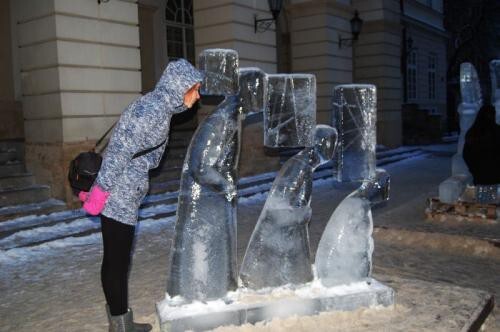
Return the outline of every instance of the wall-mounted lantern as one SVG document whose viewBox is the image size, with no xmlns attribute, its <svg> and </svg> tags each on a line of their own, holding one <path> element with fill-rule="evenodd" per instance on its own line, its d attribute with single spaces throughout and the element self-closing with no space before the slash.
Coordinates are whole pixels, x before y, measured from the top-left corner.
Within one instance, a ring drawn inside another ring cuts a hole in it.
<svg viewBox="0 0 500 332">
<path fill-rule="evenodd" d="M 273 21 L 274 21 L 275 23 L 278 18 L 282 8 L 283 0 L 268 0 L 268 2 L 269 8 L 272 14 L 272 18 L 262 19 L 257 19 L 257 15 L 254 16 L 254 29 L 255 33 L 259 32 L 263 32 L 267 31 L 270 27 Z"/>
<path fill-rule="evenodd" d="M 354 16 L 350 21 L 351 28 L 352 38 L 342 38 L 340 34 L 339 33 L 338 45 L 339 49 L 343 47 L 341 46 L 348 47 L 352 47 L 353 42 L 357 40 L 362 28 L 363 22 L 363 21 L 359 16 L 359 14 L 357 10 L 355 10 Z"/>
</svg>

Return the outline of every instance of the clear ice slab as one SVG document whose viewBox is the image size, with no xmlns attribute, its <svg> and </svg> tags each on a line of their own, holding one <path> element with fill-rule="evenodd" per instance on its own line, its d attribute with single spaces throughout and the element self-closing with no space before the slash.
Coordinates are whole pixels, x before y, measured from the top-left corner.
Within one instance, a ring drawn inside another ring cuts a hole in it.
<svg viewBox="0 0 500 332">
<path fill-rule="evenodd" d="M 438 191 L 440 201 L 444 203 L 451 204 L 456 203 L 466 188 L 467 184 L 471 182 L 471 177 L 465 174 L 456 174 L 448 178 L 444 181 L 440 183 Z"/>
<path fill-rule="evenodd" d="M 243 107 L 247 116 L 258 113 L 263 111 L 265 107 L 265 97 L 267 93 L 267 75 L 260 69 L 256 67 L 244 67 L 239 69 L 239 81 L 240 93 L 241 107 Z"/>
<path fill-rule="evenodd" d="M 203 95 L 217 95 L 222 96 L 235 95 L 239 92 L 238 79 L 238 64 L 239 66 L 238 54 L 235 50 L 229 49 L 206 49 L 199 54 L 199 67 L 204 73 L 204 78 L 199 92 Z"/>
<path fill-rule="evenodd" d="M 334 128 L 324 125 L 317 125 L 315 132 L 315 146 L 306 148 L 288 160 L 282 167 L 274 181 L 268 197 L 250 239 L 240 270 L 240 278 L 244 286 L 254 289 L 280 286 L 286 284 L 301 284 L 312 280 L 313 276 L 310 255 L 308 226 L 311 216 L 311 209 L 310 205 L 314 170 L 319 166 L 329 161 L 333 156 L 336 147 L 337 133 Z"/>
<path fill-rule="evenodd" d="M 334 172 L 339 182 L 354 182 L 369 179 L 375 177 L 376 167 L 376 105 L 377 101 L 376 96 L 376 86 L 367 84 L 349 84 L 347 85 L 339 85 L 334 88 L 333 95 L 333 126 L 338 130 L 339 136 L 339 145 L 337 151 Z"/>
<path fill-rule="evenodd" d="M 314 143 L 314 130 L 316 123 L 316 79 L 314 75 L 308 74 L 276 74 L 272 75 L 268 75 L 268 88 L 266 98 L 266 108 L 264 114 L 264 145 L 271 148 L 294 147 L 311 147 Z"/>
<path fill-rule="evenodd" d="M 253 324 L 278 318 L 284 318 L 292 316 L 310 316 L 329 311 L 352 311 L 362 307 L 369 308 L 381 306 L 387 307 L 394 304 L 394 290 L 380 283 L 376 280 L 372 279 L 367 282 L 362 282 L 328 288 L 315 281 L 295 288 L 276 288 L 265 291 L 240 290 L 230 294 L 223 300 L 185 304 L 179 303 L 176 298 L 168 298 L 157 304 L 157 309 L 161 332 L 200 331 L 211 330 L 221 326 L 234 325 Z"/>
<path fill-rule="evenodd" d="M 374 178 L 364 181 L 360 187 L 348 196 L 339 204 L 330 218 L 318 245 L 315 262 L 318 278 L 324 286 L 329 287 L 368 280 L 371 276 L 372 264 L 372 255 L 374 248 L 372 235 L 373 223 L 371 209 L 373 205 L 381 203 L 389 199 L 390 178 L 386 170 L 378 169 Z"/>
</svg>

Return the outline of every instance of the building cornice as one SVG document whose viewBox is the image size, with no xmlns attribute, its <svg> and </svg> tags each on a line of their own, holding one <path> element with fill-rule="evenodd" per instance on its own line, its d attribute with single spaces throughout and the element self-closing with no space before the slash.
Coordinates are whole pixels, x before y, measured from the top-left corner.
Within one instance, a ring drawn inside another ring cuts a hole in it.
<svg viewBox="0 0 500 332">
<path fill-rule="evenodd" d="M 342 4 L 342 3 L 326 0 L 311 0 L 311 1 L 300 3 L 288 5 L 285 10 L 288 12 L 291 17 L 296 17 L 311 16 L 321 14 L 333 15 L 339 17 L 349 20 L 353 17 L 354 13 L 354 8 L 350 5 Z"/>
<path fill-rule="evenodd" d="M 446 38 L 450 38 L 449 33 L 432 25 L 426 23 L 411 17 L 405 15 L 403 16 L 402 17 L 402 21 L 405 26 L 413 26 L 421 29 L 428 32 L 431 32 L 441 37 Z"/>
</svg>

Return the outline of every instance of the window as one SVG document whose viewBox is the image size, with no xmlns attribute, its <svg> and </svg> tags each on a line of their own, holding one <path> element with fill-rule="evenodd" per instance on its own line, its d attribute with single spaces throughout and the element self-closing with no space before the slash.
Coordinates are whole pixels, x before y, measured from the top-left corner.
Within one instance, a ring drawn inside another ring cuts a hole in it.
<svg viewBox="0 0 500 332">
<path fill-rule="evenodd" d="M 170 61 L 180 58 L 185 58 L 193 64 L 195 59 L 193 22 L 193 11 L 192 0 L 167 0 L 165 13 L 167 48 L 167 55 Z"/>
<path fill-rule="evenodd" d="M 428 98 L 434 100 L 432 99 L 436 99 L 436 68 L 437 58 L 436 54 L 431 52 L 428 56 Z"/>
<path fill-rule="evenodd" d="M 411 100 L 415 100 L 417 97 L 417 53 L 414 49 L 408 53 L 407 62 L 407 80 L 406 84 L 407 84 L 408 99 Z"/>
</svg>

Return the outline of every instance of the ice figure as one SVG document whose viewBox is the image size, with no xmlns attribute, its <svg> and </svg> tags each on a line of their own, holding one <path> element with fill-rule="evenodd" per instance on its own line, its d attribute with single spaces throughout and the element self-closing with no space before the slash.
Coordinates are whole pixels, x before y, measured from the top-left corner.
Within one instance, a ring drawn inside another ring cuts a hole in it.
<svg viewBox="0 0 500 332">
<path fill-rule="evenodd" d="M 239 69 L 239 83 L 240 91 L 241 107 L 244 108 L 247 116 L 255 113 L 262 112 L 265 106 L 265 99 L 264 97 L 267 93 L 267 76 L 262 70 L 256 67 L 244 67 Z"/>
<path fill-rule="evenodd" d="M 376 86 L 365 84 L 351 84 L 347 85 L 339 85 L 334 88 L 333 107 L 333 126 L 338 130 L 339 136 L 339 145 L 336 155 L 335 171 L 338 181 L 349 182 L 361 181 L 375 176 L 376 164 Z"/>
<path fill-rule="evenodd" d="M 205 77 L 200 90 L 200 93 L 204 95 L 220 95 L 218 96 L 234 95 L 238 90 L 238 54 L 236 51 L 229 49 L 206 49 L 199 55 L 199 64 L 200 70 L 204 71 Z"/>
<path fill-rule="evenodd" d="M 273 75 L 268 75 L 268 89 L 266 97 L 267 103 L 264 115 L 264 145 L 268 147 L 278 148 L 279 147 L 311 147 L 314 142 L 314 128 L 316 124 L 316 79 L 314 75 L 310 74 L 275 74 Z"/>
<path fill-rule="evenodd" d="M 243 260 L 240 272 L 240 277 L 244 285 L 253 289 L 278 286 L 290 283 L 295 284 L 309 282 L 313 277 L 310 256 L 308 226 L 311 215 L 310 203 L 314 170 L 320 165 L 325 163 L 333 157 L 337 140 L 337 133 L 334 128 L 324 125 L 317 125 L 315 131 L 315 145 L 304 149 L 290 159 L 285 163 L 274 181 L 268 197 L 251 237 Z"/>
<path fill-rule="evenodd" d="M 175 242 L 172 252 L 171 269 L 166 292 L 171 296 L 180 295 L 188 300 L 205 300 L 223 297 L 228 291 L 237 287 L 236 227 L 236 170 L 239 154 L 242 110 L 237 92 L 238 83 L 230 82 L 229 77 L 236 78 L 238 62 L 237 53 L 231 50 L 218 50 L 205 50 L 200 56 L 200 66 L 206 70 L 207 77 L 203 91 L 208 94 L 225 94 L 225 99 L 197 128 L 190 143 L 184 163 L 181 178 L 177 211 L 177 220 L 175 228 Z M 223 64 L 217 66 L 218 61 Z"/>
<path fill-rule="evenodd" d="M 496 123 L 500 126 L 500 59 L 496 59 L 491 61 L 489 65 L 490 65 L 490 71 L 492 90 L 492 103 L 495 107 L 496 111 Z"/>
<path fill-rule="evenodd" d="M 458 111 L 460 119 L 460 133 L 458 142 L 457 153 L 452 158 L 452 175 L 463 175 L 470 176 L 469 171 L 463 159 L 463 149 L 465 141 L 465 135 L 474 122 L 478 111 L 482 105 L 482 99 L 479 79 L 476 71 L 474 67 L 471 63 L 462 63 L 460 67 L 460 88 L 462 100 L 458 107 Z"/>
<path fill-rule="evenodd" d="M 338 206 L 330 218 L 318 245 L 315 262 L 318 277 L 323 285 L 328 287 L 366 280 L 371 277 L 372 261 L 372 255 L 374 247 L 372 238 L 373 224 L 371 209 L 373 205 L 380 203 L 389 199 L 390 177 L 385 170 L 377 169 L 375 177 L 362 183 L 361 187 L 345 198 Z"/>
</svg>

